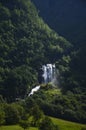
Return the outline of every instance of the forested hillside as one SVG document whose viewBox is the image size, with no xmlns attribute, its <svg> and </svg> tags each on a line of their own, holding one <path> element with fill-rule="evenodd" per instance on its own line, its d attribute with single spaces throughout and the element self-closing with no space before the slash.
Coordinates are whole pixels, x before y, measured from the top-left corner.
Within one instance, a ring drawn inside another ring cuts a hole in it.
<svg viewBox="0 0 86 130">
<path fill-rule="evenodd" d="M 32 0 L 35 4 L 37 7 L 39 11 L 39 13 L 48 24 L 52 28 L 61 35 L 62 35 L 68 39 L 68 40 L 72 41 L 72 43 L 82 44 L 85 43 L 86 39 L 86 1 L 84 0 L 71 0 L 73 1 L 65 0 L 42 0 L 44 1 L 36 0 Z"/>
<path fill-rule="evenodd" d="M 65 78 L 64 85 L 67 89 L 65 90 L 72 90 L 76 88 L 76 89 L 78 88 L 77 92 L 79 89 L 80 88 L 82 90 L 86 88 L 86 68 L 85 70 L 86 62 L 86 12 L 86 1 L 82 0 L 71 0 L 73 1 L 65 0 L 48 0 L 44 1 L 36 0 L 32 0 L 35 4 L 36 5 L 38 10 L 39 10 L 39 13 L 50 26 L 52 28 L 57 32 L 62 35 L 66 37 L 73 45 L 73 49 L 71 52 L 71 60 L 69 64 L 68 65 L 69 68 L 70 68 L 68 72 L 65 70 L 69 69 L 67 68 L 66 69 L 67 65 L 65 66 L 64 63 L 68 61 L 66 60 L 69 58 L 63 58 L 63 62 L 62 60 L 59 64 L 63 74 L 63 78 Z M 63 67 L 64 69 L 62 71 L 61 65 L 63 65 L 64 67 Z"/>
<path fill-rule="evenodd" d="M 0 94 L 1 94 L 9 100 L 11 96 L 11 100 L 17 98 L 15 97 L 20 97 L 25 95 L 29 88 L 38 83 L 39 83 L 38 78 L 38 72 L 41 67 L 42 64 L 47 63 L 53 63 L 60 59 L 63 55 L 64 54 L 68 54 L 70 46 L 70 43 L 62 37 L 59 36 L 52 30 L 43 22 L 42 18 L 39 18 L 38 13 L 35 7 L 30 1 L 31 0 L 4 0 L 0 0 Z"/>
<path fill-rule="evenodd" d="M 48 116 L 56 117 L 81 123 L 86 123 L 86 68 L 85 70 L 86 62 L 86 47 L 84 39 L 82 42 L 83 46 L 81 46 L 79 41 L 79 46 L 72 45 L 70 42 L 50 28 L 43 20 L 40 16 L 34 4 L 29 0 L 0 0 L 0 126 L 4 124 L 5 125 L 11 125 L 18 124 L 24 128 L 36 126 L 39 130 L 46 130 L 46 126 L 50 130 L 59 130 L 58 126 L 56 126 Z M 39 74 L 40 72 L 42 76 L 42 66 L 48 64 L 54 64 L 54 72 L 58 70 L 59 76 L 55 76 L 57 81 L 58 79 L 59 85 L 55 84 L 54 86 L 50 83 L 45 84 L 41 84 L 41 78 Z M 35 85 L 40 85 L 40 90 L 36 93 L 30 96 L 28 95 L 33 87 L 37 86 Z M 51 6 L 55 3 L 50 3 Z M 46 6 L 47 8 L 47 3 Z M 45 125 L 45 129 L 44 128 Z"/>
</svg>

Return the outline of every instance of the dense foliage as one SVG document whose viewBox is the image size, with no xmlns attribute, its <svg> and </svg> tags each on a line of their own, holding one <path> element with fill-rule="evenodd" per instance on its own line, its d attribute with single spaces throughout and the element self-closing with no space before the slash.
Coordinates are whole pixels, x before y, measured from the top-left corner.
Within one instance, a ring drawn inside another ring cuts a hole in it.
<svg viewBox="0 0 86 130">
<path fill-rule="evenodd" d="M 57 125 L 54 125 L 54 124 L 50 118 L 45 116 L 42 111 L 36 103 L 34 103 L 29 107 L 27 109 L 27 103 L 32 103 L 32 100 L 27 100 L 26 102 L 24 101 L 14 103 L 8 104 L 5 102 L 0 100 L 0 126 L 3 125 L 14 125 L 19 124 L 24 130 L 30 127 L 31 126 L 36 127 L 40 130 L 44 129 L 45 130 L 51 129 L 52 130 L 57 130 L 58 126 L 57 128 Z"/>
<path fill-rule="evenodd" d="M 41 87 L 41 89 L 31 97 L 31 99 L 26 100 L 27 107 L 31 105 L 29 104 L 34 104 L 34 102 L 38 104 L 45 114 L 46 115 L 55 117 L 76 122 L 85 123 L 86 121 L 86 110 L 85 112 L 86 106 L 86 98 L 85 94 L 81 93 L 74 93 L 71 91 L 67 91 L 66 94 L 56 93 L 55 92 L 53 87 L 51 88 L 50 88 L 46 86 L 46 89 Z M 54 93 L 51 92 L 54 91 Z"/>
<path fill-rule="evenodd" d="M 72 0 L 71 2 L 68 0 L 48 0 L 44 1 L 36 0 L 32 0 L 38 8 L 40 14 L 44 19 L 55 31 L 64 36 L 73 44 L 73 49 L 69 58 L 69 54 L 67 57 L 63 56 L 62 61 L 61 59 L 57 65 L 58 69 L 59 68 L 62 78 L 61 76 L 62 86 L 64 86 L 64 91 L 70 90 L 77 91 L 79 92 L 80 90 L 86 92 L 86 68 L 85 70 L 86 62 L 86 23 L 86 13 L 85 15 L 86 9 L 86 1 L 82 0 Z"/>
<path fill-rule="evenodd" d="M 38 76 L 39 68 L 40 70 L 42 64 L 51 62 L 52 63 L 61 58 L 63 54 L 67 54 L 69 52 L 70 44 L 69 42 L 64 39 L 64 38 L 59 36 L 45 24 L 41 18 L 39 18 L 37 11 L 35 7 L 31 2 L 30 0 L 5 0 L 1 0 L 0 3 L 0 94 L 1 94 L 8 99 L 8 101 L 13 100 L 18 97 L 24 97 L 24 96 L 29 90 L 29 88 L 38 83 Z"/>
<path fill-rule="evenodd" d="M 57 32 L 68 39 L 69 40 L 73 42 L 73 43 L 77 43 L 77 47 L 80 44 L 85 43 L 86 39 L 86 13 L 85 15 L 86 9 L 86 1 L 84 0 L 72 0 L 71 2 L 68 0 L 48 0 L 44 1 L 36 0 L 31 0 L 34 2 L 38 9 L 40 14 L 48 25 L 52 28 Z"/>
<path fill-rule="evenodd" d="M 38 15 L 36 8 L 30 0 L 0 0 L 0 96 L 0 111 L 0 125 L 7 124 L 15 124 L 19 123 L 24 128 L 28 127 L 28 123 L 27 121 L 30 117 L 30 126 L 37 126 L 37 128 L 40 123 L 39 129 L 41 130 L 46 123 L 50 127 L 53 129 L 59 129 L 51 123 L 50 124 L 45 120 L 43 112 L 47 115 L 49 115 L 69 120 L 78 122 L 85 123 L 86 119 L 86 111 L 85 113 L 86 107 L 86 87 L 85 89 L 86 81 L 85 62 L 86 56 L 85 58 L 86 51 L 85 46 L 77 50 L 73 50 L 72 45 L 64 38 L 60 36 L 48 27 L 44 22 Z M 49 86 L 49 84 L 44 86 L 41 85 L 41 90 L 36 94 L 31 97 L 26 98 L 25 97 L 34 85 L 41 83 L 41 78 L 39 74 L 42 65 L 48 63 L 55 63 L 60 73 L 58 78 L 60 83 L 59 85 L 62 90 L 60 96 L 56 93 L 52 96 L 45 91 L 52 89 L 52 85 Z M 12 102 L 16 100 L 20 100 L 20 102 L 9 104 L 5 102 Z M 21 104 L 21 98 L 24 98 Z"/>
</svg>

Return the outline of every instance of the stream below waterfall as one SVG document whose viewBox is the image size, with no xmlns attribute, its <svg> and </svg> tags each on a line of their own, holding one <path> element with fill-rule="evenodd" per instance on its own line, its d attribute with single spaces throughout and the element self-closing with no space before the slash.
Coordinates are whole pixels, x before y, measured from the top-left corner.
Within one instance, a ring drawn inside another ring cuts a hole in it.
<svg viewBox="0 0 86 130">
<path fill-rule="evenodd" d="M 31 91 L 28 96 L 30 96 L 34 94 L 34 92 L 36 92 L 40 89 L 40 85 L 35 87 L 31 90 Z"/>
</svg>

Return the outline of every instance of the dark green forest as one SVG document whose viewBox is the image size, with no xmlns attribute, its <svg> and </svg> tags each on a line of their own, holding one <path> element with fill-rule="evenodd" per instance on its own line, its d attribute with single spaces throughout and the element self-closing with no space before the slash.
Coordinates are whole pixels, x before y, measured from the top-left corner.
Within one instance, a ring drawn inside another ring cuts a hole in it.
<svg viewBox="0 0 86 130">
<path fill-rule="evenodd" d="M 86 45 L 78 47 L 78 49 L 71 43 L 66 39 L 58 34 L 47 25 L 40 16 L 34 4 L 29 0 L 0 0 L 0 117 L 1 115 L 0 121 L 0 125 L 5 124 L 18 124 L 21 119 L 26 120 L 28 115 L 33 115 L 35 124 L 31 124 L 36 126 L 44 111 L 44 115 L 52 116 L 82 123 L 85 123 L 86 119 L 86 86 L 86 68 L 85 70 L 86 62 Z M 30 97 L 25 97 L 31 89 L 38 84 L 41 84 L 40 70 L 43 65 L 48 63 L 55 64 L 60 73 L 59 81 L 60 83 L 59 87 L 61 90 L 61 95 L 57 94 L 51 97 L 52 96 L 46 94 L 46 90 L 51 89 L 53 92 L 53 86 L 49 84 L 45 85 L 43 89 L 42 87 L 37 93 Z M 37 115 L 34 115 L 34 111 L 38 112 Z M 39 117 L 37 119 L 38 113 L 40 113 Z M 20 99 L 20 101 L 16 101 L 16 99 Z"/>
<path fill-rule="evenodd" d="M 0 19 L 1 17 L 0 24 L 0 91 L 1 93 L 4 97 L 13 99 L 17 97 L 18 96 L 23 96 L 29 88 L 38 83 L 38 71 L 44 63 L 49 63 L 47 62 L 53 63 L 59 60 L 64 55 L 62 54 L 67 55 L 70 49 L 71 44 L 65 39 L 64 38 L 59 36 L 52 30 L 43 22 L 42 18 L 39 18 L 38 15 L 37 11 L 35 7 L 29 0 L 27 1 L 21 0 L 23 1 L 17 0 L 12 0 L 14 1 L 7 0 L 9 1 L 1 1 L 0 8 Z"/>
<path fill-rule="evenodd" d="M 78 77 L 75 76 L 76 79 L 77 78 L 81 80 L 83 76 L 84 78 L 86 74 L 86 68 L 85 70 L 86 62 L 86 29 L 86 1 L 82 0 L 72 0 L 71 2 L 67 0 L 48 0 L 44 1 L 36 0 L 32 0 L 35 4 L 36 5 L 40 15 L 41 15 L 48 25 L 55 30 L 55 31 L 63 36 L 69 40 L 73 45 L 73 57 L 71 65 L 72 71 L 73 69 L 73 74 L 76 75 L 77 72 Z M 86 78 L 85 77 L 84 81 L 86 80 Z"/>
<path fill-rule="evenodd" d="M 46 23 L 58 33 L 66 38 L 75 45 L 75 43 L 77 47 L 81 45 L 82 47 L 82 44 L 85 44 L 86 38 L 86 12 L 85 14 L 86 10 L 86 1 L 84 0 L 71 0 L 73 1 L 65 0 L 48 0 L 44 1 L 36 0 L 32 0 L 35 4 L 39 12 L 40 16 L 42 16 Z"/>
</svg>

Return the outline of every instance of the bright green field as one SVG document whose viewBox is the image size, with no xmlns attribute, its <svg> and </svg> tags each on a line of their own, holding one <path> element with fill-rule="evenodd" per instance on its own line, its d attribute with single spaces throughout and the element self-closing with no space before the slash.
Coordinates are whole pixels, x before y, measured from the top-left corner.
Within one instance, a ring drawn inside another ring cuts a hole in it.
<svg viewBox="0 0 86 130">
<path fill-rule="evenodd" d="M 54 123 L 54 124 L 59 125 L 57 126 L 61 129 L 59 130 L 82 130 L 83 126 L 85 129 L 83 130 L 86 130 L 86 125 L 81 124 L 77 123 L 75 123 L 68 121 L 63 120 L 55 118 L 51 118 Z M 12 126 L 4 126 L 0 127 L 0 130 L 23 130 L 20 126 L 16 125 Z M 39 130 L 37 128 L 31 127 L 28 129 L 26 130 Z"/>
<path fill-rule="evenodd" d="M 24 130 L 24 129 L 17 125 L 13 125 L 15 126 L 6 126 L 0 127 L 0 130 Z M 37 128 L 29 127 L 31 128 L 27 129 L 28 130 L 39 130 Z"/>
<path fill-rule="evenodd" d="M 57 125 L 59 125 L 57 126 L 61 129 L 59 130 L 81 130 L 84 126 L 85 130 L 86 130 L 86 125 L 81 124 L 72 122 L 59 119 L 55 118 L 51 118 L 53 122 Z"/>
</svg>

